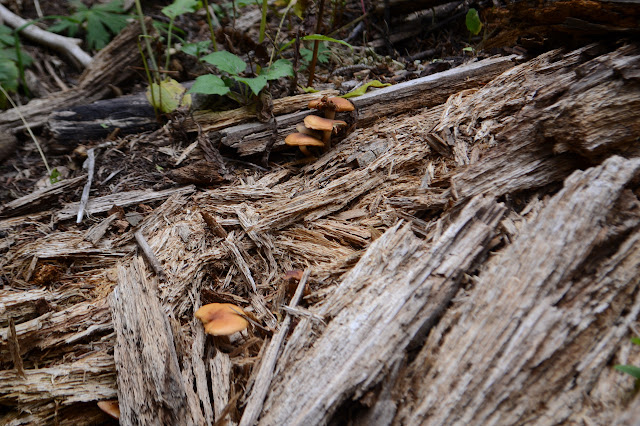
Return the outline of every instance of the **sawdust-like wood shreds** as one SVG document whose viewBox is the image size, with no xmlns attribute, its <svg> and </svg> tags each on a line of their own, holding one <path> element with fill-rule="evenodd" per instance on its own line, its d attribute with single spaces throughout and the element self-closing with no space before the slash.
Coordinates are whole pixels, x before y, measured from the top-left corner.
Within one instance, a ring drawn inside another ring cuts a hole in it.
<svg viewBox="0 0 640 426">
<path fill-rule="evenodd" d="M 507 72 L 483 88 L 459 93 L 442 105 L 376 121 L 372 126 L 358 129 L 317 160 L 306 165 L 280 164 L 269 170 L 237 166 L 237 181 L 226 186 L 196 190 L 192 186 L 149 193 L 131 191 L 98 199 L 92 224 L 102 221 L 113 203 L 142 211 L 142 220 L 133 228 L 115 218 L 91 238 L 67 222 L 73 215 L 72 205 L 31 214 L 19 229 L 3 228 L 8 242 L 0 266 L 13 288 L 1 290 L 0 374 L 9 384 L 0 395 L 0 403 L 20 411 L 0 418 L 14 424 L 51 421 L 63 415 L 81 425 L 95 418 L 79 416 L 88 402 L 115 397 L 117 390 L 128 419 L 144 408 L 135 383 L 152 395 L 164 395 L 174 406 L 161 406 L 163 420 L 188 412 L 193 422 L 240 421 L 246 402 L 259 409 L 263 386 L 273 378 L 272 389 L 296 389 L 298 393 L 266 393 L 264 423 L 292 420 L 288 407 L 298 407 L 295 417 L 311 424 L 327 422 L 354 399 L 367 399 L 372 411 L 393 405 L 401 417 L 417 424 L 437 410 L 441 419 L 453 420 L 459 412 L 452 403 L 435 404 L 448 393 L 429 390 L 452 387 L 460 368 L 439 357 L 438 344 L 461 359 L 469 358 L 475 381 L 483 385 L 484 364 L 465 337 L 480 318 L 501 323 L 488 309 L 495 286 L 527 296 L 533 291 L 513 280 L 499 280 L 500 267 L 518 270 L 517 259 L 503 266 L 500 254 L 527 252 L 528 237 L 544 260 L 544 246 L 556 235 L 565 235 L 568 251 L 577 243 L 570 232 L 558 233 L 545 217 L 571 218 L 569 226 L 583 226 L 594 244 L 583 251 L 580 265 L 568 261 L 570 278 L 549 272 L 563 289 L 575 278 L 576 292 L 588 306 L 577 318 L 588 322 L 603 317 L 587 295 L 608 297 L 607 316 L 626 315 L 619 325 L 610 317 L 606 356 L 634 362 L 634 355 L 616 349 L 637 309 L 636 283 L 621 265 L 615 286 L 592 287 L 621 257 L 634 252 L 626 241 L 637 241 L 637 160 L 614 156 L 593 167 L 579 153 L 596 163 L 608 145 L 617 149 L 629 142 L 623 132 L 586 144 L 537 125 L 564 111 L 581 111 L 577 98 L 586 90 L 614 99 L 623 94 L 633 101 L 638 92 L 629 79 L 620 76 L 618 89 L 603 93 L 610 66 L 634 62 L 636 48 L 622 48 L 601 59 L 589 61 L 590 49 L 569 53 L 551 52 Z M 203 304 L 214 302 L 236 303 L 244 309 L 253 326 L 231 339 L 207 336 L 192 313 Z M 610 375 L 598 375 L 604 361 L 590 348 L 591 367 L 582 374 L 591 385 L 566 393 L 578 409 L 574 414 L 559 402 L 552 407 L 567 420 L 594 413 L 583 398 L 585 389 L 594 389 L 599 399 L 620 408 L 605 392 L 632 387 Z M 580 197 L 611 180 L 611 200 L 598 193 L 612 214 L 599 213 L 609 224 L 598 230 L 566 208 L 581 205 Z M 264 355 L 283 323 L 293 326 L 276 364 L 260 368 Z M 298 306 L 285 309 L 298 283 L 286 275 L 307 271 L 308 283 Z M 135 231 L 147 244 L 163 271 L 157 278 L 136 244 Z M 528 340 L 496 340 L 483 346 L 506 358 L 499 349 L 512 344 L 526 353 Z M 459 383 L 469 403 L 464 412 L 468 419 L 484 408 L 477 395 Z M 564 311 L 552 304 L 546 314 L 570 324 L 573 314 L 567 301 Z M 487 419 L 514 420 L 496 398 Z M 424 365 L 437 366 L 449 379 L 438 383 L 438 371 L 428 371 L 434 382 L 420 380 Z M 576 65 L 593 76 L 589 88 L 574 82 Z M 512 370 L 514 381 L 531 382 L 534 367 Z M 58 373 L 68 375 L 60 388 L 41 384 Z M 28 380 L 21 378 L 10 348 L 17 348 Z M 505 300 L 500 309 L 534 316 Z M 559 336 L 557 357 L 571 359 Z M 314 390 L 302 378 L 313 378 L 327 385 Z M 339 379 L 323 376 L 322 366 L 329 366 Z M 587 343 L 597 337 L 577 334 L 576 342 Z M 546 232 L 546 241 L 537 240 L 536 225 Z M 470 293 L 484 301 L 482 307 L 469 302 Z M 16 339 L 10 334 L 9 317 L 16 323 Z M 539 403 L 548 399 L 543 388 L 538 389 Z M 138 374 L 129 381 L 124 373 L 130 369 Z M 160 407 L 158 397 L 146 407 Z M 617 112 L 614 102 L 602 104 Z M 541 300 L 527 299 L 532 306 Z"/>
</svg>

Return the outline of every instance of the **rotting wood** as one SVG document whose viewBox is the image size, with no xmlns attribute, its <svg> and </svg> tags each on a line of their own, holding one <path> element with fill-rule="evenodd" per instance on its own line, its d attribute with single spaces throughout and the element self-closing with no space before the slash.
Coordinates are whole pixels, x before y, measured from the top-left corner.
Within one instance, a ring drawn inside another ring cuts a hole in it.
<svg viewBox="0 0 640 426">
<path fill-rule="evenodd" d="M 37 209 L 48 203 L 54 198 L 69 191 L 73 188 L 77 186 L 85 180 L 87 176 L 80 176 L 63 180 L 52 185 L 35 191 L 30 194 L 21 197 L 0 206 L 0 217 L 4 217 L 13 216 Z"/>
<path fill-rule="evenodd" d="M 118 398 L 121 414 L 121 422 L 128 424 L 153 425 L 180 424 L 198 424 L 203 413 L 190 410 L 193 405 L 189 403 L 174 344 L 174 338 L 169 321 L 159 301 L 156 281 L 148 279 L 148 273 L 141 258 L 137 256 L 129 267 L 118 265 L 118 286 L 114 288 L 110 301 L 113 325 L 117 338 L 114 357 L 118 373 Z"/>
<path fill-rule="evenodd" d="M 4 404 L 11 403 L 28 404 L 35 401 L 42 402 L 56 401 L 62 405 L 106 399 L 113 399 L 116 395 L 116 379 L 113 361 L 113 356 L 104 351 L 100 351 L 64 365 L 42 368 L 33 368 L 25 369 L 25 378 L 17 376 L 14 370 L 0 371 L 0 381 L 3 385 L 0 389 L 0 402 Z"/>
<path fill-rule="evenodd" d="M 73 343 L 81 339 L 96 335 L 102 335 L 112 329 L 109 317 L 108 309 L 103 301 L 95 303 L 79 303 L 69 308 L 56 312 L 51 310 L 34 318 L 16 325 L 16 331 L 22 355 L 35 348 L 49 350 Z M 0 332 L 0 358 L 3 362 L 12 361 L 8 345 L 9 332 L 8 328 L 2 328 Z"/>
<path fill-rule="evenodd" d="M 483 253 L 506 209 L 493 200 L 480 197 L 472 200 L 435 243 L 430 247 L 413 235 L 410 225 L 396 225 L 374 242 L 322 307 L 314 312 L 324 317 L 328 324 L 307 350 L 307 337 L 311 330 L 310 321 L 304 319 L 293 332 L 278 365 L 278 376 L 265 403 L 264 413 L 258 424 L 322 424 L 327 422 L 340 403 L 350 397 L 359 398 L 372 386 L 382 380 L 387 366 L 403 356 L 406 347 L 426 325 L 435 321 L 458 290 L 462 274 L 475 265 Z"/>
<path fill-rule="evenodd" d="M 612 157 L 599 166 L 573 173 L 566 181 L 563 189 L 550 200 L 534 220 L 526 224 L 513 243 L 490 261 L 467 297 L 474 302 L 462 307 L 443 334 L 434 333 L 412 366 L 411 404 L 402 404 L 397 422 L 441 425 L 474 422 L 486 424 L 515 424 L 534 417 L 541 423 L 572 422 L 571 414 L 580 404 L 591 404 L 587 397 L 594 382 L 640 312 L 640 299 L 636 290 L 640 284 L 640 217 L 637 213 L 640 202 L 626 187 L 640 172 L 640 159 L 626 160 L 620 157 Z M 618 227 L 606 225 L 610 216 L 628 218 Z M 560 390 L 562 397 L 553 396 L 554 389 Z M 540 404 L 545 406 L 543 414 L 538 411 Z"/>
<path fill-rule="evenodd" d="M 488 82 L 501 73 L 514 66 L 518 56 L 512 55 L 504 57 L 492 58 L 475 62 L 446 71 L 370 92 L 351 100 L 358 109 L 358 113 L 356 125 L 361 127 L 370 125 L 380 118 L 401 113 L 419 108 L 435 106 L 444 102 L 449 96 L 462 90 L 477 87 Z M 267 124 L 251 122 L 223 129 L 214 134 L 223 144 L 236 149 L 242 156 L 262 152 L 271 134 L 271 130 Z M 289 114 L 277 116 L 279 138 L 274 147 L 283 147 L 285 136 L 296 131 L 295 126 L 304 120 L 305 116 L 314 112 L 306 109 Z"/>
<path fill-rule="evenodd" d="M 124 207 L 135 204 L 160 200 L 167 198 L 173 195 L 183 195 L 191 193 L 196 190 L 194 186 L 184 186 L 186 187 L 174 188 L 160 191 L 140 190 L 129 191 L 95 198 L 90 201 L 87 206 L 86 213 L 91 214 L 103 213 L 111 209 L 115 205 Z M 55 216 L 57 220 L 65 220 L 73 218 L 77 212 L 79 202 L 73 202 L 65 205 L 62 209 L 57 212 Z"/>
<path fill-rule="evenodd" d="M 136 94 L 113 99 L 101 100 L 88 105 L 81 105 L 66 109 L 53 112 L 48 118 L 47 123 L 48 128 L 57 141 L 74 141 L 105 137 L 116 128 L 121 128 L 122 135 L 143 131 L 154 130 L 160 126 L 152 108 L 144 94 Z M 218 112 L 203 110 L 194 112 L 193 119 L 189 118 L 186 122 L 186 129 L 192 132 L 201 131 L 212 131 L 255 119 L 256 115 L 255 109 L 250 107 L 242 107 L 233 110 Z M 334 96 L 340 93 L 335 90 L 325 90 L 315 93 L 281 98 L 273 101 L 273 114 L 278 115 L 287 114 L 300 109 L 306 109 L 309 101 L 323 95 Z"/>
<path fill-rule="evenodd" d="M 262 410 L 263 402 L 269 389 L 274 372 L 274 368 L 286 336 L 288 334 L 292 319 L 290 315 L 287 315 L 280 325 L 278 330 L 273 336 L 261 358 L 261 363 L 250 394 L 247 400 L 246 406 L 241 420 L 239 426 L 253 426 L 258 419 Z M 305 286 L 309 278 L 310 272 L 308 268 L 304 273 L 289 304 L 289 307 L 295 307 L 299 302 L 303 294 Z"/>
</svg>

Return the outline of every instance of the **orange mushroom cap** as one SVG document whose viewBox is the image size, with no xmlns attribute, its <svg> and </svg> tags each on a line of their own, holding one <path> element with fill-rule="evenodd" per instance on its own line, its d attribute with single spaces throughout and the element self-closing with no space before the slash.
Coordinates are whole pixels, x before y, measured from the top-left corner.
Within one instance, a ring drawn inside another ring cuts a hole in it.
<svg viewBox="0 0 640 426">
<path fill-rule="evenodd" d="M 295 133 L 288 135 L 285 139 L 285 144 L 292 146 L 324 146 L 324 144 L 321 140 L 317 139 L 312 136 L 301 133 Z"/>
<path fill-rule="evenodd" d="M 216 336 L 230 335 L 243 330 L 247 328 L 249 324 L 247 320 L 240 315 L 246 315 L 241 308 L 233 304 L 225 303 L 212 303 L 203 306 L 196 311 L 195 316 L 203 323 L 206 333 Z"/>
<path fill-rule="evenodd" d="M 119 404 L 117 400 L 107 400 L 103 401 L 99 401 L 97 404 L 100 409 L 107 414 L 115 419 L 119 419 L 120 415 Z"/>
<path fill-rule="evenodd" d="M 309 102 L 308 107 L 313 109 L 326 110 L 332 110 L 338 112 L 346 112 L 353 111 L 356 107 L 348 100 L 343 98 L 337 97 L 333 97 L 329 98 L 325 97 L 318 99 L 313 100 Z"/>
<path fill-rule="evenodd" d="M 313 115 L 309 115 L 304 118 L 304 123 L 306 127 L 314 130 L 331 131 L 336 127 L 342 126 L 346 126 L 347 123 L 343 121 L 324 118 Z"/>
</svg>

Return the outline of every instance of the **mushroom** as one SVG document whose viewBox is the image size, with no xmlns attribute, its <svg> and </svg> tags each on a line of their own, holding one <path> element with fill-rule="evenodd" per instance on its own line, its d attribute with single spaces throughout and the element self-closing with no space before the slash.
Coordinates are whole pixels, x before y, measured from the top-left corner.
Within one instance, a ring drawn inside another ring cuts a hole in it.
<svg viewBox="0 0 640 426">
<path fill-rule="evenodd" d="M 322 98 L 313 100 L 309 102 L 308 107 L 314 109 L 322 110 L 325 114 L 325 118 L 334 119 L 336 112 L 347 112 L 354 111 L 355 107 L 349 100 L 343 98 L 337 97 L 333 97 L 329 98 L 325 96 Z"/>
<path fill-rule="evenodd" d="M 310 101 L 308 105 L 311 108 L 320 110 L 324 112 L 325 118 L 333 120 L 335 117 L 336 112 L 347 112 L 354 111 L 355 107 L 351 102 L 346 99 L 338 97 L 330 97 L 324 96 L 324 97 Z M 325 143 L 325 152 L 330 148 L 330 139 L 331 133 L 325 131 L 323 139 Z M 305 123 L 306 125 L 306 118 Z"/>
<path fill-rule="evenodd" d="M 247 328 L 249 323 L 243 316 L 245 313 L 241 308 L 233 304 L 225 303 L 212 303 L 203 306 L 196 311 L 195 316 L 203 323 L 206 333 L 216 336 L 223 336 L 230 335 L 243 330 Z"/>
<path fill-rule="evenodd" d="M 312 155 L 307 148 L 307 146 L 319 146 L 321 147 L 325 145 L 321 140 L 314 137 L 310 135 L 302 133 L 295 133 L 288 135 L 285 139 L 285 144 L 292 146 L 298 146 L 301 152 L 310 158 Z"/>
<path fill-rule="evenodd" d="M 104 412 L 110 416 L 115 419 L 119 419 L 120 415 L 119 404 L 117 400 L 106 400 L 104 401 L 99 401 L 97 404 L 100 409 Z"/>
</svg>

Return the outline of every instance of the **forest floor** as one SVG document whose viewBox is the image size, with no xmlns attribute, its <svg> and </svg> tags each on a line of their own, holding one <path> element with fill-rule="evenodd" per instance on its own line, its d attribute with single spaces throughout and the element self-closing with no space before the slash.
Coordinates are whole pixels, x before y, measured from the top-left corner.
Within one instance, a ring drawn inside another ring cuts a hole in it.
<svg viewBox="0 0 640 426">
<path fill-rule="evenodd" d="M 631 39 L 566 28 L 541 20 L 537 32 L 524 28 L 521 7 L 480 9 L 485 30 L 471 38 L 464 20 L 469 7 L 458 1 L 396 15 L 367 1 L 327 2 L 322 33 L 351 44 L 322 42 L 313 88 L 341 95 L 373 80 L 392 85 L 352 99 L 358 111 L 340 117 L 350 122 L 329 151 L 314 150 L 310 159 L 261 127 L 249 136 L 242 131 L 273 122 L 258 118 L 261 107 L 235 103 L 221 96 L 199 99 L 207 107 L 242 117 L 226 126 L 218 125 L 220 116 L 179 111 L 150 119 L 147 131 L 105 130 L 104 135 L 85 139 L 56 137 L 60 111 L 43 120 L 35 133 L 59 182 L 52 184 L 36 146 L 24 130 L 17 133 L 18 146 L 0 165 L 0 379 L 0 424 L 91 424 L 110 422 L 95 402 L 119 399 L 123 422 L 267 424 L 389 424 L 444 423 L 481 418 L 505 424 L 537 418 L 541 424 L 588 419 L 599 425 L 630 417 L 634 381 L 611 368 L 614 363 L 638 364 L 640 357 L 627 343 L 637 328 L 640 306 L 633 240 L 638 234 L 637 118 L 611 100 L 625 97 L 624 105 L 636 105 L 637 48 Z M 257 4 L 219 5 L 218 48 L 267 66 L 272 43 L 259 43 L 260 9 Z M 57 53 L 27 42 L 23 48 L 35 59 L 28 71 L 31 92 L 46 99 L 75 86 L 86 77 Z M 244 308 L 253 322 L 251 330 L 229 340 L 207 336 L 193 314 L 202 304 L 231 302 Z M 270 99 L 294 103 L 304 95 L 313 42 L 304 42 L 299 50 L 283 50 L 282 57 L 293 62 L 298 86 L 285 77 L 270 82 Z M 215 69 L 176 49 L 167 73 L 184 83 Z M 207 41 L 210 33 L 204 12 L 182 14 L 175 22 L 185 43 Z M 294 41 L 297 33 L 315 33 L 315 5 L 285 19 L 279 42 Z M 148 85 L 143 66 L 130 66 L 127 78 L 109 87 L 103 98 L 141 94 Z M 75 220 L 87 178 L 88 151 L 95 157 L 89 200 L 80 223 Z M 275 37 L 285 3 L 270 5 L 266 34 Z M 70 14 L 65 0 L 40 2 L 44 16 Z M 143 2 L 145 15 L 167 25 L 162 2 Z M 393 100 L 392 87 L 420 87 L 416 100 Z M 496 331 L 508 317 L 514 328 L 476 336 L 475 320 Z M 27 19 L 38 17 L 32 1 L 14 10 Z M 277 122 L 308 108 L 291 107 Z M 608 9 L 597 25 L 612 25 Z M 160 59 L 165 51 L 161 41 L 153 41 Z M 546 256 L 558 260 L 543 266 L 535 262 Z M 597 116 L 599 125 L 574 118 Z M 21 90 L 18 101 L 28 107 L 29 98 Z M 469 381 L 458 380 L 464 364 Z M 559 22 L 565 22 L 567 11 L 557 11 Z M 381 102 L 374 93 L 390 93 Z M 554 336 L 544 343 L 536 335 Z"/>
</svg>

